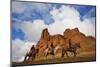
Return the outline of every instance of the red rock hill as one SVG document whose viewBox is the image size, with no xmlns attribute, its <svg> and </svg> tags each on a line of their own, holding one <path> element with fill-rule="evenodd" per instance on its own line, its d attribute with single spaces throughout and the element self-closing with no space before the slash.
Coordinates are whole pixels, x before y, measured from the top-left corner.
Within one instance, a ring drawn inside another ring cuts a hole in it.
<svg viewBox="0 0 100 67">
<path fill-rule="evenodd" d="M 38 42 L 36 46 L 39 50 L 39 51 L 38 55 L 42 56 L 44 52 L 44 51 L 47 47 L 48 44 L 48 48 L 51 44 L 52 43 L 54 47 L 58 46 L 59 45 L 63 47 L 64 45 L 64 47 L 68 47 L 69 45 L 68 44 L 68 40 L 71 39 L 71 43 L 74 43 L 72 44 L 76 43 L 80 43 L 81 47 L 80 51 L 88 51 L 95 50 L 95 38 L 91 36 L 87 36 L 84 34 L 80 32 L 78 28 L 70 29 L 66 29 L 63 33 L 63 35 L 58 34 L 54 35 L 50 35 L 50 33 L 49 33 L 47 28 L 43 30 L 41 34 L 40 40 Z"/>
</svg>

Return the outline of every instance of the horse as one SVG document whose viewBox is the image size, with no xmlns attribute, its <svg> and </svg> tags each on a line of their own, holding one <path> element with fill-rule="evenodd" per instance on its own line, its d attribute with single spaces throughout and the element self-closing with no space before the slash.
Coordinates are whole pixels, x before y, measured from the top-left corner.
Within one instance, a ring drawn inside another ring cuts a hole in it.
<svg viewBox="0 0 100 67">
<path fill-rule="evenodd" d="M 62 57 L 64 57 L 65 53 L 69 58 L 69 53 L 68 52 L 70 52 L 72 54 L 74 54 L 74 58 L 77 54 L 77 49 L 80 48 L 80 43 L 76 43 L 72 45 L 71 45 L 65 49 L 66 48 L 62 48 Z"/>
<path fill-rule="evenodd" d="M 57 46 L 53 48 L 51 48 L 49 47 L 44 50 L 44 55 L 47 57 L 49 55 L 55 56 L 56 52 L 60 49 L 62 49 L 61 46 L 57 45 L 59 46 Z"/>
<path fill-rule="evenodd" d="M 50 46 L 52 47 L 47 47 L 44 51 L 45 56 L 52 55 L 54 55 L 54 49 L 55 49 L 53 45 Z"/>
<path fill-rule="evenodd" d="M 45 56 L 52 55 L 54 55 L 54 49 L 52 48 L 48 48 L 46 49 L 45 50 Z"/>
<path fill-rule="evenodd" d="M 24 60 L 24 61 L 28 60 L 32 60 L 31 61 L 35 59 L 37 51 L 37 50 L 34 46 L 34 44 L 31 49 L 28 53 L 26 53 Z M 28 58 L 28 59 L 27 60 L 27 58 Z"/>
</svg>

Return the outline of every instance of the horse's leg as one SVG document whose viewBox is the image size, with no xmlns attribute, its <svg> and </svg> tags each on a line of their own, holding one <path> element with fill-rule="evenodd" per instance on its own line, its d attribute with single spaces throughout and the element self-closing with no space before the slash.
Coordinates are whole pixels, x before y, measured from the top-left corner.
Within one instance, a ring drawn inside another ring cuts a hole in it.
<svg viewBox="0 0 100 67">
<path fill-rule="evenodd" d="M 35 58 L 35 53 L 32 57 L 32 60 L 36 59 Z"/>
<path fill-rule="evenodd" d="M 66 50 L 62 49 L 62 56 L 60 57 L 64 57 L 65 53 L 65 51 Z"/>
<path fill-rule="evenodd" d="M 53 53 L 54 58 L 55 56 L 54 51 Z"/>
<path fill-rule="evenodd" d="M 74 55 L 75 58 L 77 53 L 76 52 L 76 51 L 73 51 Z"/>
<path fill-rule="evenodd" d="M 32 61 L 32 54 L 29 54 L 28 56 L 28 60 L 31 61 Z"/>
<path fill-rule="evenodd" d="M 61 57 L 63 58 L 64 57 L 64 53 L 63 52 Z"/>
<path fill-rule="evenodd" d="M 74 51 L 74 57 L 76 57 L 76 53 Z"/>
<path fill-rule="evenodd" d="M 28 60 L 31 61 L 32 61 L 32 56 L 30 56 Z"/>
<path fill-rule="evenodd" d="M 52 58 L 56 57 L 54 56 L 54 52 L 52 52 Z"/>
<path fill-rule="evenodd" d="M 76 49 L 75 47 L 73 51 L 74 53 L 74 57 L 75 57 L 77 53 L 76 54 Z"/>
<path fill-rule="evenodd" d="M 28 55 L 25 55 L 24 61 L 26 61 Z"/>
<path fill-rule="evenodd" d="M 46 53 L 46 58 L 48 55 L 48 53 Z"/>
<path fill-rule="evenodd" d="M 48 54 L 47 52 L 45 56 L 46 58 L 47 59 Z"/>
<path fill-rule="evenodd" d="M 29 55 L 27 60 L 30 61 L 30 57 Z"/>
<path fill-rule="evenodd" d="M 66 52 L 66 56 L 69 57 L 68 54 L 67 49 Z"/>
</svg>

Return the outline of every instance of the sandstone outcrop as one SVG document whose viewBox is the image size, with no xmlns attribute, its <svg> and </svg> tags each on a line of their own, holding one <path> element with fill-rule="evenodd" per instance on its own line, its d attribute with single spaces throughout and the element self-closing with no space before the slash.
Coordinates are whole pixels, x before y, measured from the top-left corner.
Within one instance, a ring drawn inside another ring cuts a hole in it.
<svg viewBox="0 0 100 67">
<path fill-rule="evenodd" d="M 54 47 L 58 46 L 65 47 L 65 48 L 69 46 L 68 42 L 69 40 L 70 39 L 71 39 L 71 43 L 73 44 L 76 43 L 80 43 L 81 47 L 80 51 L 86 51 L 95 50 L 95 38 L 91 36 L 87 36 L 84 34 L 80 32 L 78 28 L 70 29 L 66 29 L 63 33 L 63 35 L 59 34 L 54 35 L 50 35 L 50 33 L 49 33 L 47 28 L 46 28 L 41 32 L 41 36 L 40 39 L 37 44 L 36 47 L 39 49 L 38 54 L 38 55 L 42 56 L 44 52 L 44 51 L 48 46 L 49 48 L 52 43 Z"/>
</svg>

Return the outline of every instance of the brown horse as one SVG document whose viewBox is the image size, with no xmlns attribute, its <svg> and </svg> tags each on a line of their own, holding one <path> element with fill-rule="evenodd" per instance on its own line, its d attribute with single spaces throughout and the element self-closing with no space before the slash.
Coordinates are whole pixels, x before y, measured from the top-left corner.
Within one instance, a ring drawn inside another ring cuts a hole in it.
<svg viewBox="0 0 100 67">
<path fill-rule="evenodd" d="M 51 46 L 46 48 L 44 52 L 45 54 L 45 56 L 52 55 L 54 55 L 54 49 L 55 49 L 52 43 Z"/>
<path fill-rule="evenodd" d="M 62 57 L 64 57 L 65 53 L 67 56 L 69 56 L 69 53 L 74 54 L 74 57 L 77 55 L 77 49 L 80 48 L 80 43 L 71 44 L 71 41 L 69 40 L 69 47 L 65 49 L 65 48 L 62 48 Z M 68 53 L 68 52 L 70 52 Z"/>
</svg>

